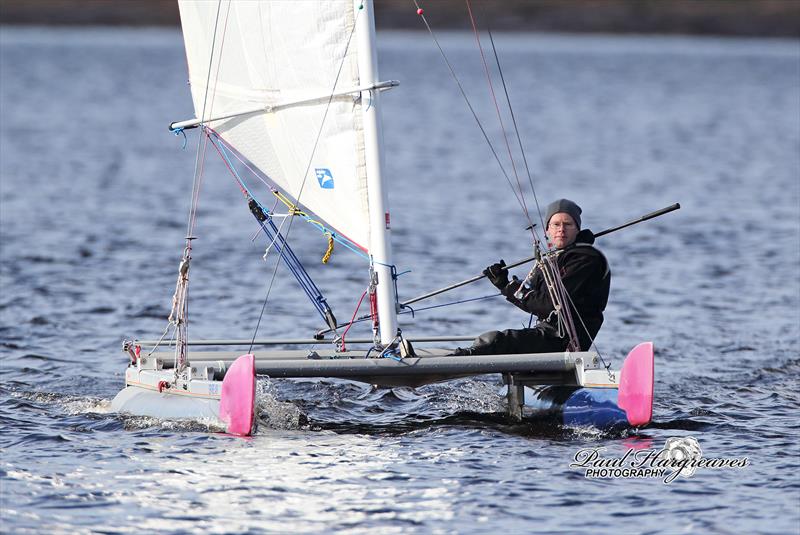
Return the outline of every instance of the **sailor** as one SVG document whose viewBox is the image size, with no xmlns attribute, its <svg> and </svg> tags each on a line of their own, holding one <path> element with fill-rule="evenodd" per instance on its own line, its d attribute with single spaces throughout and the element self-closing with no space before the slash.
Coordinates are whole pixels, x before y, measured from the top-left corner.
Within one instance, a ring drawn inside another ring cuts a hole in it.
<svg viewBox="0 0 800 535">
<path fill-rule="evenodd" d="M 558 199 L 547 207 L 545 220 L 547 237 L 557 251 L 556 260 L 562 282 L 571 302 L 564 305 L 569 307 L 581 351 L 589 349 L 603 322 L 603 313 L 608 300 L 611 276 L 607 261 L 601 252 L 593 247 L 594 236 L 590 230 L 581 230 L 581 208 L 570 199 Z M 567 350 L 571 338 L 561 325 L 544 277 L 540 268 L 535 267 L 524 281 L 514 278 L 509 282 L 505 261 L 501 260 L 482 271 L 492 284 L 498 288 L 507 300 L 526 312 L 535 315 L 539 321 L 533 327 L 528 328 L 486 332 L 474 340 L 471 347 L 464 349 L 458 348 L 453 355 L 478 355 L 558 352 Z"/>
</svg>

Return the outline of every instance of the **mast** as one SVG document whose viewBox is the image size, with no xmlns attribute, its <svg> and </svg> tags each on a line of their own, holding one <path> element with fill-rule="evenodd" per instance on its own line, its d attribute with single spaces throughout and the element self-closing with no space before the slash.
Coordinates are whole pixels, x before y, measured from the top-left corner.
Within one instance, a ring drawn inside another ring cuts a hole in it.
<svg viewBox="0 0 800 535">
<path fill-rule="evenodd" d="M 380 342 L 384 345 L 390 344 L 397 335 L 397 308 L 393 277 L 391 266 L 393 265 L 391 243 L 390 217 L 387 192 L 382 177 L 382 163 L 381 148 L 382 136 L 379 105 L 380 95 L 379 89 L 361 92 L 362 102 L 366 168 L 367 176 L 370 231 L 370 239 L 369 248 L 373 263 L 372 267 L 377 277 L 377 296 L 380 325 Z M 378 80 L 377 59 L 375 48 L 375 27 L 372 0 L 354 0 L 360 86 L 375 84 Z M 364 13 L 357 13 L 362 8 Z"/>
</svg>

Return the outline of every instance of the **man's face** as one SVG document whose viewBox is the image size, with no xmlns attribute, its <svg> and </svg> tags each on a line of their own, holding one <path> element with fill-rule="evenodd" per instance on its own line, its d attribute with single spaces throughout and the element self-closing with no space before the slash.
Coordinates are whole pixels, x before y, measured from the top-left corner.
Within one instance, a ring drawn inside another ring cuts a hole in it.
<svg viewBox="0 0 800 535">
<path fill-rule="evenodd" d="M 566 213 L 561 212 L 553 215 L 548 224 L 547 230 L 547 234 L 551 242 L 555 247 L 560 249 L 572 244 L 575 240 L 578 233 L 578 229 L 572 217 Z"/>
</svg>

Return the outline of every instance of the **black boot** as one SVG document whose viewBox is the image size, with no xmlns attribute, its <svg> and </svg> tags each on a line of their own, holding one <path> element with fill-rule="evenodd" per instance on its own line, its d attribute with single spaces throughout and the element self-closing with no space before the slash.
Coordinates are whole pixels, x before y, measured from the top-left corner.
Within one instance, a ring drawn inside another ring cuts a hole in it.
<svg viewBox="0 0 800 535">
<path fill-rule="evenodd" d="M 471 356 L 475 353 L 473 353 L 473 348 L 462 348 L 458 347 L 457 349 L 448 355 L 449 356 Z"/>
</svg>

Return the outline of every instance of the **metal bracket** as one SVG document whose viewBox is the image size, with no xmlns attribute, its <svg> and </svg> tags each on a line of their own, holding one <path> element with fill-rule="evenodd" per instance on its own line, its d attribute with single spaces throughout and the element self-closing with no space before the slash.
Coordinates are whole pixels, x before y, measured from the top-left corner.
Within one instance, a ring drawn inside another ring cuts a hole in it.
<svg viewBox="0 0 800 535">
<path fill-rule="evenodd" d="M 507 394 L 508 414 L 511 419 L 518 422 L 523 420 L 523 409 L 525 401 L 524 386 L 516 383 L 515 378 L 516 380 L 515 374 L 507 373 L 503 375 L 503 379 L 508 389 Z"/>
<path fill-rule="evenodd" d="M 575 360 L 575 375 L 577 384 L 581 386 L 585 385 L 585 373 L 584 362 L 583 358 L 580 357 Z"/>
</svg>

